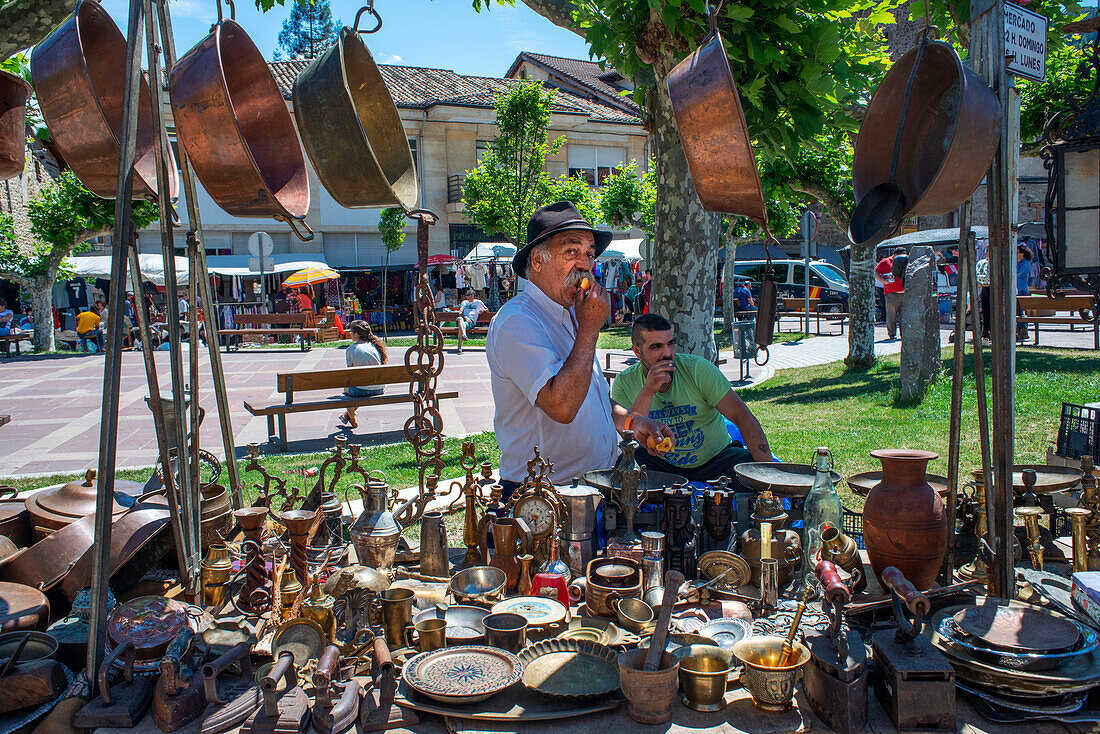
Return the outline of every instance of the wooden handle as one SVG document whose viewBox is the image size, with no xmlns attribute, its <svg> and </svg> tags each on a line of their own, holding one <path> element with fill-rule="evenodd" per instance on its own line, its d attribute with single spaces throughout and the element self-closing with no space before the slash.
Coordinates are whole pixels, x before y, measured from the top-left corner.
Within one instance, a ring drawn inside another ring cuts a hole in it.
<svg viewBox="0 0 1100 734">
<path fill-rule="evenodd" d="M 830 561 L 820 561 L 815 568 L 815 574 L 823 586 L 825 598 L 835 605 L 842 606 L 848 602 L 851 596 L 850 591 L 841 578 L 834 563 Z"/>
<path fill-rule="evenodd" d="M 195 633 L 189 626 L 183 626 L 167 649 L 158 665 L 159 670 L 164 683 L 164 690 L 169 695 L 176 695 L 182 688 L 186 687 L 186 682 L 180 679 L 180 671 L 183 658 L 190 646 Z"/>
<path fill-rule="evenodd" d="M 374 641 L 374 660 L 379 674 L 392 673 L 394 665 L 390 651 L 384 637 L 377 636 Z"/>
<path fill-rule="evenodd" d="M 328 645 L 318 660 L 313 677 L 314 686 L 318 691 L 327 690 L 330 684 L 337 672 L 340 658 L 340 650 L 334 645 Z"/>
<path fill-rule="evenodd" d="M 676 601 L 680 586 L 684 583 L 685 577 L 679 571 L 669 570 L 665 575 L 665 581 L 664 594 L 657 622 L 643 666 L 643 670 L 650 671 L 657 671 L 664 649 L 673 607 Z"/>
<path fill-rule="evenodd" d="M 275 692 L 280 680 L 291 674 L 294 669 L 294 664 L 293 655 L 289 652 L 282 652 L 267 675 L 261 680 L 261 687 L 267 692 Z"/>
<path fill-rule="evenodd" d="M 899 595 L 913 614 L 929 614 L 931 607 L 929 599 L 918 591 L 910 581 L 906 579 L 900 570 L 892 566 L 886 568 L 882 574 L 883 583 L 890 589 Z"/>
</svg>

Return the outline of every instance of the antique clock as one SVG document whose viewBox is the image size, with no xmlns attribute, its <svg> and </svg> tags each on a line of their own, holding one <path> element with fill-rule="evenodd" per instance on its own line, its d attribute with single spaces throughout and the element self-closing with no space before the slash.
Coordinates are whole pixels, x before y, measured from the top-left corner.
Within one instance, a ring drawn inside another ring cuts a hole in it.
<svg viewBox="0 0 1100 734">
<path fill-rule="evenodd" d="M 524 482 L 513 494 L 506 508 L 513 517 L 524 520 L 531 532 L 534 561 L 533 567 L 541 569 L 548 561 L 558 557 L 557 549 L 552 549 L 553 539 L 565 521 L 566 506 L 548 477 L 553 465 L 542 458 L 536 446 L 535 455 L 528 463 L 528 474 Z"/>
</svg>

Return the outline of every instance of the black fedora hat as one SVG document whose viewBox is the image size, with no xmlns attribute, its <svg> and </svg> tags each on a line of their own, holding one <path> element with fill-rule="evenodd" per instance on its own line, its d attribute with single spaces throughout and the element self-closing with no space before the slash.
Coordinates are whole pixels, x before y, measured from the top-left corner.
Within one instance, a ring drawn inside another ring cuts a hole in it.
<svg viewBox="0 0 1100 734">
<path fill-rule="evenodd" d="M 579 230 L 591 232 L 594 236 L 596 256 L 602 253 L 608 246 L 612 238 L 611 232 L 597 230 L 582 216 L 570 201 L 560 201 L 538 208 L 530 218 L 527 228 L 527 244 L 518 250 L 513 259 L 513 268 L 519 277 L 526 278 L 529 259 L 532 249 L 551 236 L 564 231 Z"/>
</svg>

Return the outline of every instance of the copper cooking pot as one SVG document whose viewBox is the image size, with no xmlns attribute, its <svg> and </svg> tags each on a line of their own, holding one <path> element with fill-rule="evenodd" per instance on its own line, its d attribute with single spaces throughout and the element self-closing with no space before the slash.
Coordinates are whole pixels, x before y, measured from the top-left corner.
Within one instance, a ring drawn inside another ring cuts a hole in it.
<svg viewBox="0 0 1100 734">
<path fill-rule="evenodd" d="M 31 516 L 36 541 L 96 511 L 96 500 L 98 489 L 95 470 L 87 470 L 83 483 L 76 481 L 42 490 L 25 499 L 25 505 Z M 136 482 L 116 478 L 112 515 L 118 518 L 132 503 L 129 497 L 141 492 L 142 485 Z"/>
<path fill-rule="evenodd" d="M 303 222 L 311 201 L 304 156 L 287 106 L 263 56 L 243 28 L 232 19 L 224 20 L 218 3 L 219 20 L 209 35 L 177 61 L 170 71 L 168 89 L 179 141 L 183 144 L 199 180 L 216 203 L 230 215 L 241 217 L 271 217 L 288 223 L 302 241 L 313 240 L 313 231 Z M 306 232 L 302 233 L 296 225 L 300 221 Z"/>
<path fill-rule="evenodd" d="M 31 73 L 41 111 L 56 145 L 64 159 L 84 185 L 98 196 L 113 199 L 116 193 L 126 80 L 126 40 L 108 14 L 93 0 L 79 0 L 72 15 L 32 50 Z M 155 137 L 148 81 L 143 74 L 139 89 L 138 129 L 133 184 L 133 197 L 157 200 Z M 177 179 L 175 161 L 168 166 L 170 199 L 176 197 Z"/>
<path fill-rule="evenodd" d="M 376 64 L 359 35 L 358 27 L 365 8 L 357 16 L 354 28 L 343 27 L 336 42 L 298 76 L 293 85 L 293 108 L 304 147 L 322 183 L 335 200 L 345 208 L 388 207 L 416 208 L 418 194 L 416 170 L 406 134 L 395 105 Z"/>
<path fill-rule="evenodd" d="M 0 486 L 0 536 L 5 536 L 18 547 L 24 547 L 32 544 L 32 525 L 30 515 L 26 507 L 25 500 L 18 496 L 18 491 L 11 487 Z"/>
<path fill-rule="evenodd" d="M 0 181 L 21 174 L 25 163 L 26 133 L 25 113 L 27 100 L 30 94 L 30 87 L 22 78 L 4 71 L 0 71 Z"/>
<path fill-rule="evenodd" d="M 996 94 L 964 63 L 950 45 L 936 41 L 928 41 L 913 80 L 909 105 L 902 128 L 895 181 L 903 193 L 906 204 L 904 217 L 940 214 L 955 210 L 972 194 L 988 171 L 1000 140 L 1001 110 Z M 877 89 L 867 110 L 854 148 L 853 183 L 857 203 L 875 187 L 889 180 L 892 154 L 907 82 L 919 50 L 914 47 L 892 66 Z"/>
<path fill-rule="evenodd" d="M 764 198 L 743 111 L 721 37 L 712 19 L 711 32 L 701 45 L 668 74 L 667 84 L 674 114 L 691 175 L 700 201 L 705 210 L 745 216 L 762 225 L 766 222 Z"/>
</svg>

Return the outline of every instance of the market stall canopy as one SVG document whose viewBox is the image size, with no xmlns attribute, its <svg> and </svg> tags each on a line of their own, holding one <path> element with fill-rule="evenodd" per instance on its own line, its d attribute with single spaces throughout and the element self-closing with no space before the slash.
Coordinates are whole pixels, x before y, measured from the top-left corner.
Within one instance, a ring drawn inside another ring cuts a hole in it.
<svg viewBox="0 0 1100 734">
<path fill-rule="evenodd" d="M 65 267 L 76 277 L 109 279 L 111 276 L 112 256 L 82 256 L 65 258 Z M 165 269 L 163 257 L 159 254 L 140 254 L 139 261 L 143 280 L 158 286 L 165 286 Z M 174 260 L 178 285 L 186 285 L 188 281 L 188 263 L 187 258 L 176 256 Z M 129 290 L 130 276 L 127 272 L 127 287 Z"/>
<path fill-rule="evenodd" d="M 640 238 L 632 238 L 630 239 L 613 239 L 605 250 L 597 259 L 607 261 L 624 260 L 630 262 L 636 262 L 644 259 L 640 253 L 640 247 L 644 240 Z"/>
<path fill-rule="evenodd" d="M 318 268 L 316 267 L 308 267 L 295 272 L 284 280 L 284 284 L 292 287 L 323 282 L 341 277 L 338 272 L 327 267 Z"/>
<path fill-rule="evenodd" d="M 483 242 L 477 244 L 474 249 L 463 258 L 463 262 L 472 263 L 470 262 L 503 261 L 511 262 L 517 250 L 515 246 L 509 243 L 493 242 Z"/>
<path fill-rule="evenodd" d="M 259 274 L 249 269 L 249 255 L 227 255 L 223 256 L 207 256 L 208 272 L 226 276 L 255 276 Z M 292 253 L 275 254 L 270 257 L 273 262 L 273 268 L 265 273 L 295 272 L 307 268 L 329 268 L 327 263 L 320 254 L 308 256 L 311 259 L 304 259 L 302 254 Z"/>
<path fill-rule="evenodd" d="M 459 261 L 453 256 L 445 254 L 436 254 L 428 256 L 427 265 L 429 266 L 450 265 Z"/>
</svg>

